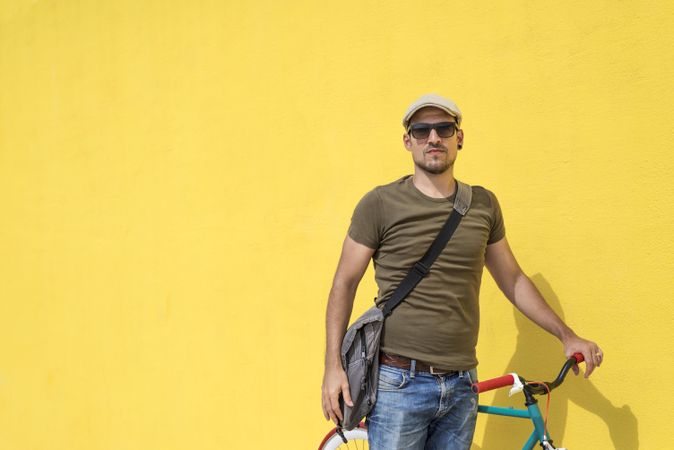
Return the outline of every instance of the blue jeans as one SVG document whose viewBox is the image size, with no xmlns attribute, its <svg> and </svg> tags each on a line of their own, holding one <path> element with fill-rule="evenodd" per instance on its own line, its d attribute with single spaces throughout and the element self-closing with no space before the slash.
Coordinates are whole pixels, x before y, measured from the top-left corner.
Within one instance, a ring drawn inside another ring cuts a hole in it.
<svg viewBox="0 0 674 450">
<path fill-rule="evenodd" d="M 388 450 L 403 449 L 426 450 L 469 450 L 473 437 L 477 413 L 477 395 L 471 391 L 471 383 L 476 380 L 476 370 L 455 373 L 448 375 L 436 375 L 426 372 L 416 372 L 380 364 L 377 400 L 367 419 L 370 450 Z"/>
</svg>

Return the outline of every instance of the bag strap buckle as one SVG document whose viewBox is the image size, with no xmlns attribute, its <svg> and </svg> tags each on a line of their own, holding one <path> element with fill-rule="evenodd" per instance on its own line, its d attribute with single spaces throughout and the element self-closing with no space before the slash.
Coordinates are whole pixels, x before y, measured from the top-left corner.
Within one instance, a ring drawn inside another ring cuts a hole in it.
<svg viewBox="0 0 674 450">
<path fill-rule="evenodd" d="M 429 272 L 430 268 L 424 264 L 420 261 L 419 261 L 414 264 L 413 269 L 416 272 L 423 277 L 426 276 Z"/>
</svg>

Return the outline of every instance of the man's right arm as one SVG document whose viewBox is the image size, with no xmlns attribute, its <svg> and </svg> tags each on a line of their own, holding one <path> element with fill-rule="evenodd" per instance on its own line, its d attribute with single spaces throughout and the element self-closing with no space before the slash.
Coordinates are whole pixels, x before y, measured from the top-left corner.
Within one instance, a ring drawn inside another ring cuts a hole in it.
<svg viewBox="0 0 674 450">
<path fill-rule="evenodd" d="M 352 406 L 346 374 L 342 367 L 340 353 L 342 341 L 349 321 L 357 288 L 375 251 L 375 250 L 357 242 L 347 235 L 344 241 L 342 251 L 329 296 L 326 317 L 326 333 L 327 339 L 324 376 L 322 388 L 322 404 L 324 416 L 336 423 L 343 419 L 339 405 L 339 398 L 340 392 L 348 405 Z"/>
</svg>

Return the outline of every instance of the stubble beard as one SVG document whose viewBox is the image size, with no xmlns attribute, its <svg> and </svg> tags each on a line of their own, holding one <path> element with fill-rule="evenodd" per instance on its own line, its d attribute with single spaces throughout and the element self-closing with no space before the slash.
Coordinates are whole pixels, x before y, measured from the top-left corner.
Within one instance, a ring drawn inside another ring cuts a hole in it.
<svg viewBox="0 0 674 450">
<path fill-rule="evenodd" d="M 439 164 L 435 160 L 431 166 L 423 160 L 421 161 L 414 160 L 416 167 L 429 174 L 438 175 L 445 173 L 448 170 L 454 166 L 454 160 L 451 160 L 446 157 L 444 161 L 443 163 Z M 446 156 L 449 154 L 445 153 Z"/>
</svg>

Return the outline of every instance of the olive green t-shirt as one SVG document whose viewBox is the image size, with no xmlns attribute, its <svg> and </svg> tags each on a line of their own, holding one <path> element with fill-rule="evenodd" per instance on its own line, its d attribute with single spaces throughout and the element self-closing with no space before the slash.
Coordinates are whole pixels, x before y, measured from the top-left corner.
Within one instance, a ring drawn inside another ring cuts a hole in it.
<svg viewBox="0 0 674 450">
<path fill-rule="evenodd" d="M 381 351 L 422 361 L 442 369 L 467 370 L 477 366 L 475 350 L 479 326 L 479 307 L 478 298 L 487 245 L 497 242 L 506 235 L 501 210 L 494 194 L 480 186 L 473 186 L 471 206 L 447 246 L 434 263 L 427 275 L 385 321 L 381 344 Z M 415 262 L 422 257 L 436 237 L 452 210 L 454 195 L 447 198 L 431 198 L 417 189 L 408 175 L 392 183 L 377 187 L 365 195 L 356 206 L 348 233 L 352 239 L 375 250 L 373 257 L 375 277 L 379 290 L 376 302 L 380 305 L 387 300 Z"/>
</svg>

